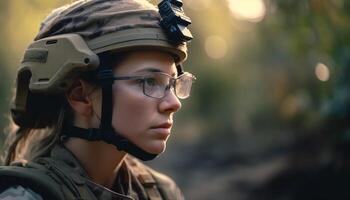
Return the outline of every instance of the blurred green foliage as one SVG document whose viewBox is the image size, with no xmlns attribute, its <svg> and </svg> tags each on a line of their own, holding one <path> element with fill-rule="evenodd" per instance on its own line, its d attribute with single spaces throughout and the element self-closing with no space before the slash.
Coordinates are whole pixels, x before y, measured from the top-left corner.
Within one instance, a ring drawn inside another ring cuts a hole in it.
<svg viewBox="0 0 350 200">
<path fill-rule="evenodd" d="M 186 69 L 196 74 L 197 78 L 194 88 L 192 98 L 183 102 L 183 108 L 176 116 L 176 126 L 169 147 L 169 152 L 185 153 L 188 157 L 197 155 L 198 164 L 203 168 L 211 162 L 219 163 L 218 159 L 227 166 L 234 162 L 242 162 L 238 152 L 245 148 L 253 151 L 251 159 L 259 160 L 254 155 L 261 155 L 252 150 L 264 144 L 272 151 L 290 151 L 279 147 L 283 142 L 297 146 L 299 141 L 309 137 L 314 138 L 314 142 L 327 141 L 319 147 L 324 149 L 315 152 L 331 151 L 347 136 L 347 121 L 350 111 L 350 86 L 348 77 L 350 70 L 350 12 L 350 2 L 343 0 L 264 0 L 264 7 L 259 6 L 262 1 L 254 0 L 184 0 L 186 13 L 192 18 L 192 28 L 195 39 L 189 45 L 190 56 L 185 65 Z M 1 0 L 0 5 L 0 22 L 2 29 L 0 33 L 0 67 L 1 71 L 0 88 L 0 110 L 1 114 L 0 127 L 4 127 L 8 122 L 4 116 L 9 109 L 10 92 L 15 78 L 15 73 L 23 51 L 33 38 L 39 28 L 40 22 L 53 8 L 72 1 L 53 0 L 49 1 L 41 0 Z M 181 179 L 182 175 L 173 172 L 178 181 L 188 188 L 193 187 L 188 181 Z M 244 11 L 254 17 L 238 17 L 237 11 Z M 189 189 L 184 188 L 191 200 L 197 196 Z M 247 7 L 242 7 L 244 2 L 253 2 Z M 178 161 L 183 158 L 174 156 L 170 158 Z M 220 173 L 228 173 L 233 169 L 228 169 Z M 164 169 L 174 170 L 174 165 Z M 331 154 L 330 160 L 338 155 Z M 181 145 L 199 148 L 185 148 Z M 268 163 L 269 159 L 261 161 Z M 160 161 L 166 166 L 166 161 Z M 297 156 L 311 156 L 298 154 Z M 152 0 L 153 4 L 159 2 Z"/>
</svg>

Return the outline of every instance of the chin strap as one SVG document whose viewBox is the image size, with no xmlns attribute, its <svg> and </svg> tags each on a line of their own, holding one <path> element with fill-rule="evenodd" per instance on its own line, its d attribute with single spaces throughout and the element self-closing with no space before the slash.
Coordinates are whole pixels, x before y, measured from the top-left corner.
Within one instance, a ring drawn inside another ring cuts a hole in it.
<svg viewBox="0 0 350 200">
<path fill-rule="evenodd" d="M 112 125 L 113 103 L 113 95 L 112 86 L 114 82 L 112 69 L 108 63 L 101 63 L 101 67 L 98 71 L 97 80 L 102 89 L 102 107 L 100 127 L 97 129 L 93 128 L 87 129 L 71 126 L 64 128 L 62 135 L 66 137 L 75 137 L 83 139 L 90 141 L 103 141 L 109 144 L 116 146 L 117 150 L 124 151 L 144 161 L 151 160 L 158 156 L 158 154 L 152 154 L 145 151 L 137 146 L 117 132 L 113 129 Z M 101 61 L 108 60 L 102 56 L 107 56 L 103 54 L 99 56 Z"/>
<path fill-rule="evenodd" d="M 114 131 L 110 131 L 104 130 L 91 128 L 89 129 L 80 128 L 75 126 L 69 126 L 71 127 L 67 127 L 62 134 L 68 137 L 75 137 L 83 139 L 90 141 L 103 141 L 109 144 L 111 144 L 115 146 L 119 151 L 124 151 L 144 161 L 151 160 L 158 156 L 157 154 L 151 154 L 143 150 L 132 143 L 130 141 L 113 130 Z"/>
</svg>

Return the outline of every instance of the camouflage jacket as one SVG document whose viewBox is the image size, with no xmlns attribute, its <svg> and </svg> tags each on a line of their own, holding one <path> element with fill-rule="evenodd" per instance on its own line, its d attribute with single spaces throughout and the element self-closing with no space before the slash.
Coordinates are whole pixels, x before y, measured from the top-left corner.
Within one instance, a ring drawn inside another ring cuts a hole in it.
<svg viewBox="0 0 350 200">
<path fill-rule="evenodd" d="M 181 192 L 174 182 L 168 177 L 153 170 L 130 156 L 126 157 L 111 189 L 106 188 L 91 181 L 86 172 L 71 152 L 62 146 L 58 144 L 52 151 L 50 156 L 36 159 L 35 162 L 23 163 L 15 163 L 10 166 L 0 166 L 0 199 L 25 199 L 30 200 L 53 199 L 62 200 L 60 199 L 101 200 L 155 200 L 184 200 L 183 196 Z"/>
</svg>

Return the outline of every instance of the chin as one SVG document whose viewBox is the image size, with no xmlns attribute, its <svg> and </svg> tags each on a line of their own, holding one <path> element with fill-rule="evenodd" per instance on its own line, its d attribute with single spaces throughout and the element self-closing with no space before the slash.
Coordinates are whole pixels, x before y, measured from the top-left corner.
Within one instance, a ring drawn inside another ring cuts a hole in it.
<svg viewBox="0 0 350 200">
<path fill-rule="evenodd" d="M 166 142 L 162 141 L 161 142 L 157 142 L 152 144 L 146 149 L 145 150 L 150 153 L 155 154 L 160 154 L 164 152 L 166 148 Z"/>
</svg>

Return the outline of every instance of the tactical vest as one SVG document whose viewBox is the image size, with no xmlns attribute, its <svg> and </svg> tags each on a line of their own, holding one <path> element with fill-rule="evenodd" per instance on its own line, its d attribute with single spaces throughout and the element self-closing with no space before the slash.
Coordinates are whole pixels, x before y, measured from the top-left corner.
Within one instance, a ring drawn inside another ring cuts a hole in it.
<svg viewBox="0 0 350 200">
<path fill-rule="evenodd" d="M 43 199 L 62 200 L 97 200 L 96 191 L 91 191 L 91 185 L 92 181 L 89 180 L 83 170 L 79 169 L 80 166 L 78 165 L 76 160 L 66 159 L 54 156 L 38 158 L 33 162 L 26 163 L 20 162 L 14 163 L 10 166 L 0 166 L 0 191 L 12 186 L 19 185 L 29 188 L 41 195 Z M 182 200 L 183 196 L 175 183 L 168 178 L 144 165 L 136 159 L 128 157 L 125 161 L 131 172 L 135 176 L 145 192 L 144 199 L 155 200 Z M 110 191 L 114 194 L 112 199 L 131 200 L 134 198 Z M 57 149 L 60 152 L 69 151 L 61 147 Z"/>
</svg>

